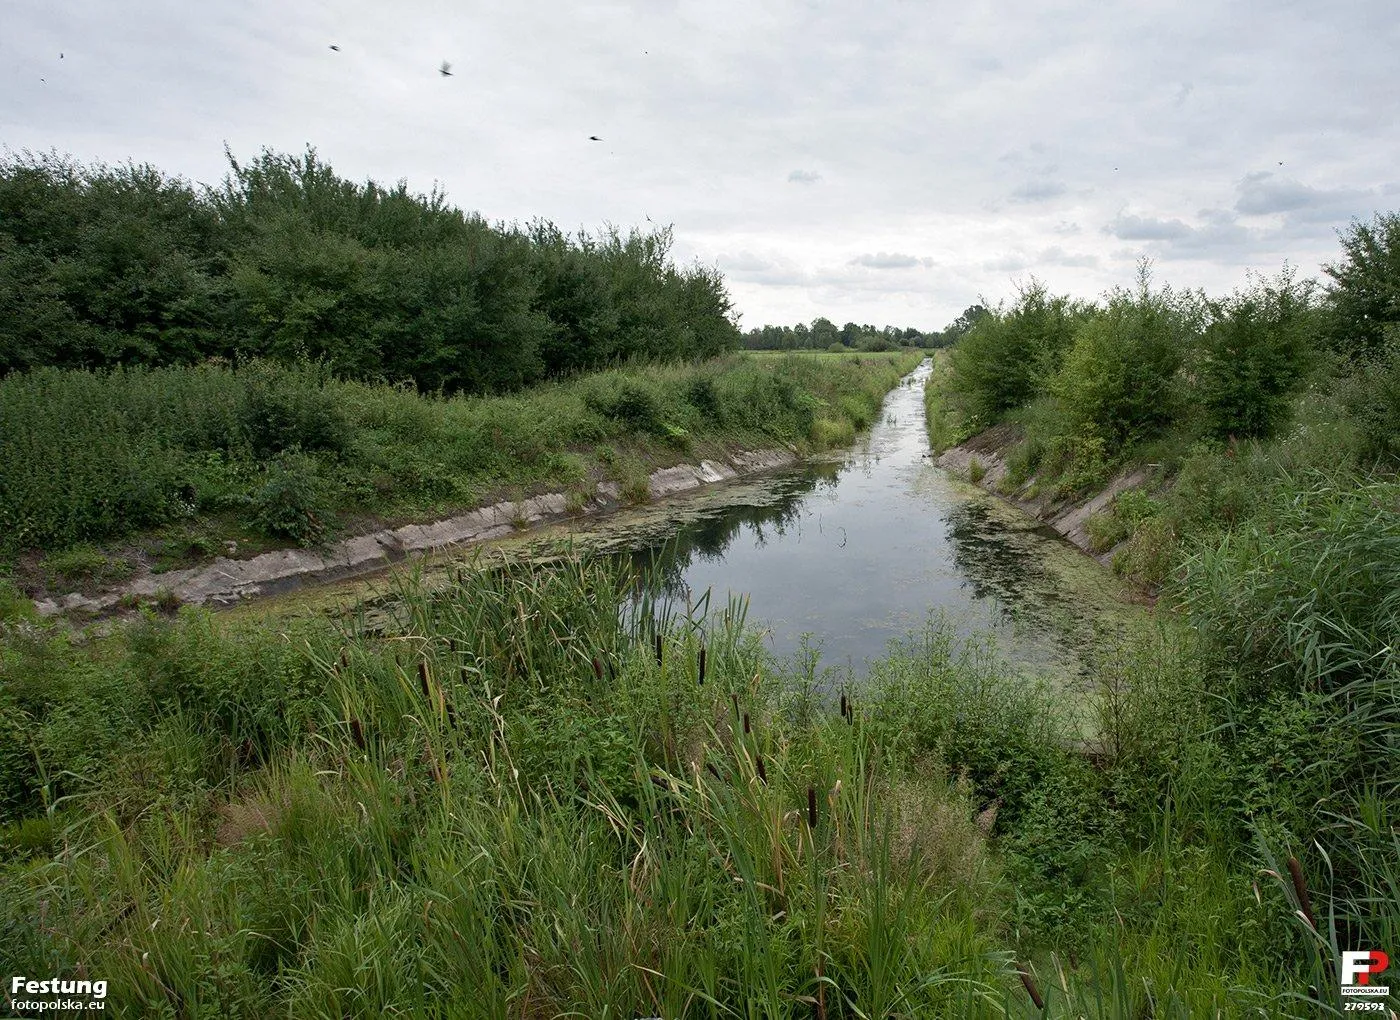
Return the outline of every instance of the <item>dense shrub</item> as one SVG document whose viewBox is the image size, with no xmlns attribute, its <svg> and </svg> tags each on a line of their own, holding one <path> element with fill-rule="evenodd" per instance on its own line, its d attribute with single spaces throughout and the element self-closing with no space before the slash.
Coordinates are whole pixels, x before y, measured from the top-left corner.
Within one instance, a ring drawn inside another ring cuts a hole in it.
<svg viewBox="0 0 1400 1020">
<path fill-rule="evenodd" d="M 1360 441 L 1357 456 L 1364 465 L 1393 467 L 1400 462 L 1400 325 L 1389 330 L 1386 342 L 1375 353 L 1361 357 L 1355 369 L 1338 383 L 1338 389 L 1342 407 L 1357 429 Z"/>
<path fill-rule="evenodd" d="M 1291 272 L 1285 271 L 1276 282 L 1258 279 L 1250 290 L 1208 304 L 1208 321 L 1198 345 L 1192 369 L 1198 399 L 1204 411 L 1207 431 L 1220 438 L 1265 436 L 1273 431 L 1287 415 L 1290 400 L 1300 385 L 1309 362 L 1310 342 L 1315 322 L 1311 312 L 1310 285 L 1293 281 Z"/>
<path fill-rule="evenodd" d="M 274 537 L 289 539 L 301 545 L 311 545 L 325 537 L 331 527 L 334 509 L 328 482 L 321 475 L 317 461 L 303 454 L 285 453 L 269 464 L 264 482 L 251 499 L 252 522 L 259 530 Z"/>
<path fill-rule="evenodd" d="M 200 189 L 146 166 L 82 166 L 66 158 L 23 154 L 0 161 L 0 372 L 50 365 L 65 367 L 187 363 L 212 357 L 321 361 L 340 376 L 413 381 L 420 389 L 499 393 L 551 376 L 633 359 L 660 360 L 705 358 L 739 346 L 724 281 L 714 268 L 673 264 L 670 231 L 566 235 L 545 222 L 524 229 L 493 224 L 449 205 L 444 196 L 344 181 L 310 149 L 299 157 L 266 152 L 246 164 L 233 159 L 222 186 Z"/>
<path fill-rule="evenodd" d="M 1379 214 L 1369 223 L 1354 221 L 1341 232 L 1342 259 L 1323 268 L 1332 281 L 1328 291 L 1328 336 L 1336 349 L 1353 356 L 1375 354 L 1384 343 L 1387 329 L 1400 324 L 1400 213 Z"/>
<path fill-rule="evenodd" d="M 1043 284 L 1035 280 L 1020 293 L 1012 307 L 979 316 L 951 352 L 950 389 L 959 397 L 966 415 L 985 425 L 992 423 L 1009 409 L 1021 405 L 1039 393 L 1047 380 L 1056 372 L 1080 325 L 1090 317 L 1092 310 L 1065 297 L 1051 296 Z"/>
<path fill-rule="evenodd" d="M 1144 271 L 1136 291 L 1118 290 L 1111 294 L 1104 311 L 1079 325 L 1072 346 L 1050 386 L 1065 412 L 1070 428 L 1090 431 L 1116 446 L 1146 436 L 1173 419 L 1181 407 L 1181 386 L 1178 375 L 1192 335 L 1197 312 L 1189 295 L 1178 295 L 1169 288 L 1153 292 Z"/>
</svg>

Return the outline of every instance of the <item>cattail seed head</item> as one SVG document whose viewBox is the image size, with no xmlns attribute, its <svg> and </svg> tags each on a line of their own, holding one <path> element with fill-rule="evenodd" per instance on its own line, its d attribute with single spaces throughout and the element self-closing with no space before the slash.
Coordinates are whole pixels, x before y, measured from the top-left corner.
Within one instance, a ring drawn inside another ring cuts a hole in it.
<svg viewBox="0 0 1400 1020">
<path fill-rule="evenodd" d="M 425 699 L 431 700 L 431 690 L 428 665 L 426 660 L 420 659 L 418 663 L 418 672 L 422 694 Z"/>
<path fill-rule="evenodd" d="M 705 678 L 706 668 L 706 648 L 702 645 L 699 650 L 698 655 L 698 683 L 703 684 Z"/>
<path fill-rule="evenodd" d="M 1312 911 L 1303 871 L 1300 862 L 1294 857 L 1289 857 L 1288 862 L 1288 867 L 1297 899 L 1306 920 L 1313 929 L 1317 929 L 1316 920 Z"/>
<path fill-rule="evenodd" d="M 756 756 L 756 766 L 759 779 L 766 785 L 768 781 L 763 756 L 760 754 Z"/>
<path fill-rule="evenodd" d="M 655 637 L 655 655 L 658 666 L 663 665 L 663 640 L 662 635 L 658 634 Z"/>
<path fill-rule="evenodd" d="M 744 712 L 742 715 L 742 727 L 744 735 L 749 735 L 751 732 L 750 718 L 748 713 Z"/>
<path fill-rule="evenodd" d="M 596 680 L 601 683 L 603 679 L 603 671 L 601 663 L 598 657 L 594 656 L 592 659 L 592 666 L 595 677 Z"/>
<path fill-rule="evenodd" d="M 361 721 L 357 718 L 350 719 L 350 726 L 352 737 L 357 747 L 362 750 L 366 747 L 363 727 Z"/>
<path fill-rule="evenodd" d="M 1021 981 L 1032 1001 L 1037 1009 L 1044 1009 L 1044 1001 L 1039 991 L 1033 976 L 1027 967 L 1018 965 L 1018 970 Z"/>
<path fill-rule="evenodd" d="M 816 792 L 814 787 L 809 785 L 807 789 L 808 815 L 809 828 L 815 829 L 818 821 Z"/>
</svg>

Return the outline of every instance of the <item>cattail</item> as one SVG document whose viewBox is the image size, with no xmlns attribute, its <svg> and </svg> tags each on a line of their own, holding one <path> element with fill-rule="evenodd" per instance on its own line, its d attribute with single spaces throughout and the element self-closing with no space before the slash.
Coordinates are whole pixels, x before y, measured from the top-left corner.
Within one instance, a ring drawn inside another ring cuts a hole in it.
<svg viewBox="0 0 1400 1020">
<path fill-rule="evenodd" d="M 1039 991 L 1033 976 L 1027 967 L 1018 965 L 1018 970 L 1021 981 L 1036 1008 L 1044 1010 L 1044 1001 Z"/>
<path fill-rule="evenodd" d="M 703 684 L 705 678 L 706 666 L 706 648 L 702 645 L 699 650 L 698 655 L 698 683 Z"/>
<path fill-rule="evenodd" d="M 763 756 L 760 754 L 755 757 L 758 777 L 766 785 L 768 781 Z"/>
<path fill-rule="evenodd" d="M 432 700 L 428 666 L 426 660 L 420 660 L 418 664 L 418 673 L 423 697 L 427 700 Z"/>
<path fill-rule="evenodd" d="M 807 790 L 808 816 L 809 828 L 814 830 L 817 825 L 817 805 L 816 792 L 814 787 L 809 785 Z"/>
<path fill-rule="evenodd" d="M 715 779 L 720 780 L 723 778 L 713 763 L 706 762 L 706 769 L 713 775 Z"/>
<path fill-rule="evenodd" d="M 744 735 L 749 735 L 751 732 L 750 718 L 748 713 L 744 712 L 742 715 L 742 727 Z"/>
<path fill-rule="evenodd" d="M 658 666 L 663 665 L 663 640 L 662 635 L 658 633 L 655 637 L 655 655 Z"/>
<path fill-rule="evenodd" d="M 603 673 L 602 666 L 598 657 L 595 655 L 592 659 L 592 667 L 596 680 L 601 683 L 603 679 Z"/>
<path fill-rule="evenodd" d="M 456 638 L 449 638 L 449 648 L 451 653 L 455 656 L 458 652 L 458 643 Z"/>
<path fill-rule="evenodd" d="M 848 717 L 848 701 L 846 693 L 842 692 L 840 699 L 840 713 L 842 718 L 845 719 Z"/>
<path fill-rule="evenodd" d="M 1311 908 L 1310 901 L 1301 865 L 1295 857 L 1290 857 L 1288 861 L 1288 867 L 1298 901 L 1305 918 L 1311 927 L 1316 930 L 1316 921 Z"/>
<path fill-rule="evenodd" d="M 350 720 L 350 725 L 352 737 L 356 745 L 362 750 L 366 747 L 362 723 L 357 717 Z"/>
<path fill-rule="evenodd" d="M 469 672 L 467 665 L 462 665 L 459 671 L 460 679 L 462 684 L 468 684 Z"/>
<path fill-rule="evenodd" d="M 731 702 L 736 717 L 740 716 L 740 709 L 738 700 L 736 694 L 731 694 Z"/>
<path fill-rule="evenodd" d="M 453 702 L 444 700 L 444 707 L 448 723 L 451 728 L 456 728 L 457 724 L 457 718 Z"/>
</svg>

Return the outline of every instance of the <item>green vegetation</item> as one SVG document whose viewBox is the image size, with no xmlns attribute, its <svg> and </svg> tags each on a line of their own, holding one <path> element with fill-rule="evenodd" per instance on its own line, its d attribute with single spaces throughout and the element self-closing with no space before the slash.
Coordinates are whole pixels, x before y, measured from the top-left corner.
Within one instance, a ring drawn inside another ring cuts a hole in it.
<svg viewBox="0 0 1400 1020">
<path fill-rule="evenodd" d="M 800 351 L 824 351 L 835 353 L 854 350 L 867 353 L 893 351 L 903 348 L 936 346 L 927 342 L 928 337 L 918 329 L 888 326 L 881 328 L 849 322 L 840 328 L 824 317 L 817 317 L 810 326 L 800 323 L 794 327 L 768 325 L 750 330 L 741 337 L 744 348 L 755 351 L 787 350 Z"/>
<path fill-rule="evenodd" d="M 218 187 L 197 187 L 146 165 L 83 166 L 68 158 L 25 153 L 0 159 L 0 373 L 23 369 L 192 364 L 210 358 L 322 362 L 339 377 L 414 383 L 420 390 L 480 393 L 512 390 L 542 379 L 629 361 L 707 358 L 740 346 L 721 275 L 709 266 L 676 267 L 669 259 L 670 231 L 566 235 L 552 224 L 494 225 L 450 205 L 444 195 L 344 180 L 310 150 L 299 157 L 265 152 L 247 164 L 230 158 L 230 174 Z"/>
<path fill-rule="evenodd" d="M 1395 215 L 1344 232 L 1344 261 L 1328 270 L 1333 285 L 1321 294 L 1286 271 L 1221 300 L 1153 286 L 1147 274 L 1093 306 L 1050 296 L 1037 284 L 975 325 L 929 386 L 930 433 L 938 443 L 994 425 L 1002 440 L 1010 484 L 1022 495 L 1082 496 L 1122 470 L 1144 469 L 1145 483 L 1122 493 L 1087 525 L 1095 551 L 1115 550 L 1113 568 L 1160 592 L 1168 641 L 1140 639 L 1098 671 L 1099 732 L 1073 766 L 1025 762 L 1005 742 L 995 745 L 1007 779 L 1031 784 L 1022 802 L 1044 806 L 1042 814 L 1000 815 L 1002 861 L 1019 880 L 1018 917 L 1051 946 L 1116 944 L 1118 974 L 1137 975 L 1141 998 L 1125 1000 L 1116 1015 L 1341 1015 L 1335 969 L 1343 949 L 1394 941 L 1400 933 L 1400 768 L 1394 736 L 1400 692 L 1393 642 L 1400 629 L 1400 488 L 1396 480 L 1400 309 L 1372 299 L 1399 288 Z M 1156 956 L 1180 968 L 1163 983 L 1148 958 Z"/>
<path fill-rule="evenodd" d="M 196 554 L 220 551 L 224 540 L 274 539 L 309 544 L 335 532 L 347 515 L 424 516 L 478 504 L 509 486 L 559 488 L 591 494 L 597 476 L 645 485 L 647 467 L 737 445 L 752 447 L 789 443 L 808 449 L 844 442 L 873 420 L 885 392 L 914 365 L 917 355 L 873 355 L 818 359 L 790 356 L 758 359 L 734 355 L 702 363 L 613 370 L 497 397 L 434 397 L 399 388 L 337 380 L 321 368 L 260 363 L 92 371 L 41 369 L 0 379 L 0 553 L 57 549 L 162 527 Z M 210 531 L 209 521 L 222 521 L 223 533 Z"/>
</svg>

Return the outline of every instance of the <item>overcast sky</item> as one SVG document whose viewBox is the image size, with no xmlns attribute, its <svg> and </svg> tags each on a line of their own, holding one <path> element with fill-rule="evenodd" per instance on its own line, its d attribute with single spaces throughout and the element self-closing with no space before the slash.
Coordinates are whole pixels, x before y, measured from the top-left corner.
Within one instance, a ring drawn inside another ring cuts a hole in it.
<svg viewBox="0 0 1400 1020">
<path fill-rule="evenodd" d="M 755 0 L 615 3 L 197 0 L 4 0 L 0 45 L 0 144 L 117 162 L 133 158 L 204 183 L 221 179 L 225 143 L 239 157 L 312 145 L 344 176 L 430 188 L 438 181 L 454 203 L 503 221 L 546 217 L 569 229 L 673 223 L 678 257 L 720 266 L 746 327 L 814 318 L 940 328 L 980 295 L 998 301 L 1031 276 L 1085 298 L 1131 279 L 1136 260 L 1150 254 L 1162 281 L 1223 291 L 1243 282 L 1248 267 L 1276 273 L 1286 259 L 1309 277 L 1337 253 L 1336 227 L 1400 205 L 1400 6 L 1393 0 L 1290 3 L 828 3 Z"/>
</svg>

